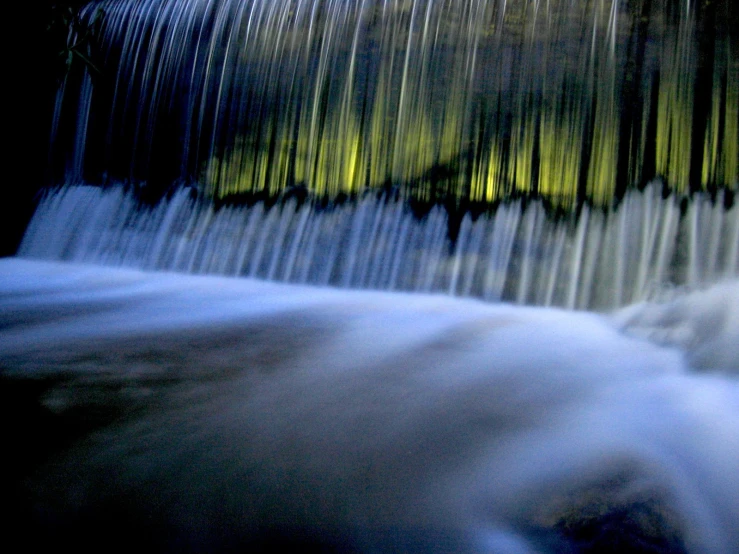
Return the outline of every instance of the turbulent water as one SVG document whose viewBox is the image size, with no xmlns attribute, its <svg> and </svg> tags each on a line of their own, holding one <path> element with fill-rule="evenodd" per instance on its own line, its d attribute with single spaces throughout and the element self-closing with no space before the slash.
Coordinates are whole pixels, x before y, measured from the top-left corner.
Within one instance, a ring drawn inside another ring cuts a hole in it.
<svg viewBox="0 0 739 554">
<path fill-rule="evenodd" d="M 143 272 L 84 265 L 8 259 L 0 261 L 0 372 L 4 401 L 4 441 L 10 462 L 5 472 L 6 541 L 21 540 L 29 548 L 66 548 L 97 553 L 103 545 L 176 552 L 289 551 L 348 552 L 571 553 L 620 552 L 732 554 L 739 543 L 739 383 L 739 282 L 728 282 L 660 304 L 638 304 L 611 316 L 485 303 L 442 296 L 337 290 L 240 279 Z"/>
</svg>

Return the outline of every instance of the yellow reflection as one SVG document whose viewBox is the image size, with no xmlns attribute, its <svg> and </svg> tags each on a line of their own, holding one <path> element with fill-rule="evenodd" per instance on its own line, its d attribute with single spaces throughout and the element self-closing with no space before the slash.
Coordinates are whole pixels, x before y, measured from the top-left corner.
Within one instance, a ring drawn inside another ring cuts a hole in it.
<svg viewBox="0 0 739 554">
<path fill-rule="evenodd" d="M 693 130 L 698 49 L 693 11 L 672 24 L 658 6 L 645 44 L 647 64 L 639 83 L 626 82 L 637 74 L 626 70 L 632 50 L 627 49 L 640 15 L 629 11 L 628 3 L 606 0 L 572 6 L 570 0 L 531 3 L 525 1 L 461 0 L 455 3 L 400 0 L 331 3 L 327 12 L 306 10 L 301 3 L 282 1 L 291 7 L 281 19 L 279 9 L 270 9 L 261 16 L 267 28 L 242 35 L 246 45 L 239 53 L 235 90 L 254 81 L 253 89 L 233 97 L 249 105 L 234 104 L 230 113 L 244 114 L 239 121 L 222 123 L 232 133 L 228 147 L 213 150 L 201 174 L 210 194 L 219 198 L 262 191 L 274 195 L 296 183 L 327 197 L 381 187 L 390 182 L 427 201 L 447 195 L 479 202 L 494 202 L 512 193 L 541 195 L 557 206 L 571 208 L 583 195 L 598 206 L 612 202 L 619 172 L 628 186 L 654 178 L 642 170 L 648 160 L 674 190 L 689 191 L 693 151 L 702 152 L 700 186 L 731 185 L 739 178 L 739 61 L 728 45 L 718 44 L 706 133 L 696 140 Z M 623 106 L 622 89 L 636 90 L 635 106 Z M 652 81 L 658 87 L 653 96 L 650 89 Z M 281 98 L 270 105 L 271 94 Z"/>
</svg>

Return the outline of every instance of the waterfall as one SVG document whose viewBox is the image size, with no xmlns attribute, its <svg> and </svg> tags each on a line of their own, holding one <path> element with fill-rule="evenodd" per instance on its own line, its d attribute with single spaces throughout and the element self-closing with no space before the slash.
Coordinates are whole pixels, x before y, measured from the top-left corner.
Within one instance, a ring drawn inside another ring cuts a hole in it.
<svg viewBox="0 0 739 554">
<path fill-rule="evenodd" d="M 668 2 L 571 1 L 429 0 L 99 0 L 81 9 L 80 20 L 94 22 L 89 56 L 96 65 L 68 72 L 59 90 L 53 124 L 52 171 L 59 186 L 44 192 L 19 255 L 185 272 L 250 276 L 273 280 L 345 287 L 431 292 L 549 306 L 608 309 L 644 299 L 664 287 L 709 283 L 737 275 L 737 210 L 733 205 L 739 171 L 739 66 L 733 53 L 735 29 L 720 22 L 736 17 L 730 3 L 677 10 Z M 712 34 L 696 38 L 709 21 L 717 23 Z M 69 30 L 88 40 L 83 23 Z"/>
</svg>

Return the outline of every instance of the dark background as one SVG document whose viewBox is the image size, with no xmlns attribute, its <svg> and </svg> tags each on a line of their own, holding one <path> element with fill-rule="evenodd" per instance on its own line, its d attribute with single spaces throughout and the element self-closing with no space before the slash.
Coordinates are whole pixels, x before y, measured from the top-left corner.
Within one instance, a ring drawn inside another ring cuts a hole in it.
<svg viewBox="0 0 739 554">
<path fill-rule="evenodd" d="M 47 181 L 48 138 L 57 84 L 65 72 L 64 51 L 66 44 L 66 29 L 58 14 L 69 9 L 76 10 L 87 2 L 83 0 L 37 0 L 29 2 L 16 2 L 14 6 L 4 9 L 6 16 L 4 86 L 5 92 L 5 150 L 4 165 L 8 170 L 2 184 L 4 190 L 0 196 L 0 257 L 14 254 L 34 208 L 36 195 Z"/>
</svg>

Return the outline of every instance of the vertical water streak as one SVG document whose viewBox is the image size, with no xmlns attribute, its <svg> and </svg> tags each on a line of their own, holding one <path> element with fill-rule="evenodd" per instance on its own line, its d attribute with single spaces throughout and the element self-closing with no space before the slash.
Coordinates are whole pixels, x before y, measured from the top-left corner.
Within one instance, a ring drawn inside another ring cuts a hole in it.
<svg viewBox="0 0 739 554">
<path fill-rule="evenodd" d="M 390 266 L 390 271 L 387 290 L 397 290 L 400 277 L 401 267 L 407 256 L 408 249 L 407 248 L 408 243 L 414 243 L 413 237 L 408 241 L 409 234 L 412 233 L 411 229 L 417 229 L 417 226 L 412 225 L 412 219 L 405 216 L 402 220 L 402 226 L 397 238 L 395 251 L 392 255 L 392 262 Z"/>
<path fill-rule="evenodd" d="M 499 207 L 492 228 L 491 237 L 500 237 L 492 241 L 484 282 L 483 297 L 487 300 L 502 300 L 514 244 L 521 218 L 521 205 L 517 203 Z"/>
<path fill-rule="evenodd" d="M 282 277 L 282 281 L 291 282 L 294 269 L 296 265 L 299 249 L 302 246 L 306 232 L 305 230 L 308 225 L 309 218 L 312 213 L 307 209 L 302 209 L 298 216 L 298 222 L 286 258 L 285 266 Z"/>
<path fill-rule="evenodd" d="M 349 245 L 349 251 L 346 264 L 342 286 L 348 289 L 353 283 L 354 271 L 358 271 L 357 264 L 357 259 L 361 254 L 366 260 L 366 252 L 371 249 L 371 245 L 367 245 L 366 242 L 374 239 L 377 233 L 375 225 L 379 225 L 381 210 L 377 210 L 375 221 L 371 231 L 367 236 L 363 233 L 365 220 L 369 206 L 369 199 L 365 198 L 358 202 L 356 214 L 353 220 L 353 225 L 348 239 Z M 362 273 L 358 273 L 361 284 Z"/>
<path fill-rule="evenodd" d="M 295 213 L 295 200 L 291 199 L 286 204 L 281 207 L 281 215 L 278 229 L 276 231 L 276 239 L 271 246 L 272 253 L 268 268 L 264 276 L 270 281 L 276 278 L 279 264 L 283 253 L 285 243 L 288 239 L 288 232 L 291 221 Z"/>
<path fill-rule="evenodd" d="M 465 271 L 465 278 L 463 281 L 460 292 L 460 296 L 471 296 L 473 293 L 473 287 L 481 256 L 481 250 L 484 234 L 487 229 L 486 221 L 481 218 L 473 225 L 469 238 L 467 252 L 467 261 Z"/>
<path fill-rule="evenodd" d="M 442 259 L 444 251 L 447 247 L 446 235 L 447 233 L 447 220 L 446 215 L 439 206 L 432 213 L 435 217 L 426 219 L 426 240 L 422 250 L 422 260 L 419 266 L 419 277 L 417 281 L 417 290 L 424 292 L 431 292 L 437 279 L 437 273 L 442 263 Z"/>
<path fill-rule="evenodd" d="M 730 228 L 728 233 L 728 237 L 726 241 L 726 262 L 724 268 L 723 276 L 727 277 L 734 276 L 739 272 L 739 208 L 735 202 L 731 210 L 727 219 L 730 224 Z"/>
<path fill-rule="evenodd" d="M 567 236 L 567 229 L 563 224 L 555 229 L 555 234 L 553 238 L 554 247 L 553 248 L 551 258 L 553 266 L 549 268 L 548 279 L 542 301 L 542 306 L 553 306 L 558 281 L 563 278 L 560 269 L 564 256 L 564 249 Z"/>
<path fill-rule="evenodd" d="M 539 204 L 530 205 L 524 212 L 523 219 L 524 230 L 523 228 L 522 244 L 518 247 L 521 249 L 519 256 L 520 264 L 518 276 L 517 291 L 515 298 L 517 303 L 525 303 L 531 292 L 531 282 L 534 278 L 535 265 L 540 254 L 537 242 L 541 235 L 537 231 L 541 228 L 542 218 L 541 208 Z"/>
<path fill-rule="evenodd" d="M 247 273 L 246 265 L 251 249 L 255 242 L 254 235 L 257 229 L 262 222 L 265 208 L 263 204 L 258 204 L 248 211 L 248 217 L 240 243 L 236 257 L 235 270 L 235 275 L 243 275 Z"/>
<path fill-rule="evenodd" d="M 464 257 L 468 255 L 467 251 L 467 244 L 473 223 L 469 213 L 463 217 L 452 255 L 452 261 L 450 275 L 450 280 L 448 290 L 448 294 L 453 296 L 457 294 L 459 275 L 462 269 Z"/>
<path fill-rule="evenodd" d="M 603 255 L 604 234 L 606 239 L 611 236 L 607 227 L 607 220 L 601 211 L 591 212 L 584 248 L 581 276 L 578 288 L 578 295 L 574 307 L 578 309 L 586 309 L 593 305 L 606 306 L 610 307 L 614 304 L 610 301 L 613 296 L 608 288 L 604 291 L 601 283 L 595 280 L 599 261 L 604 264 L 612 277 L 610 270 L 610 259 Z"/>
</svg>

